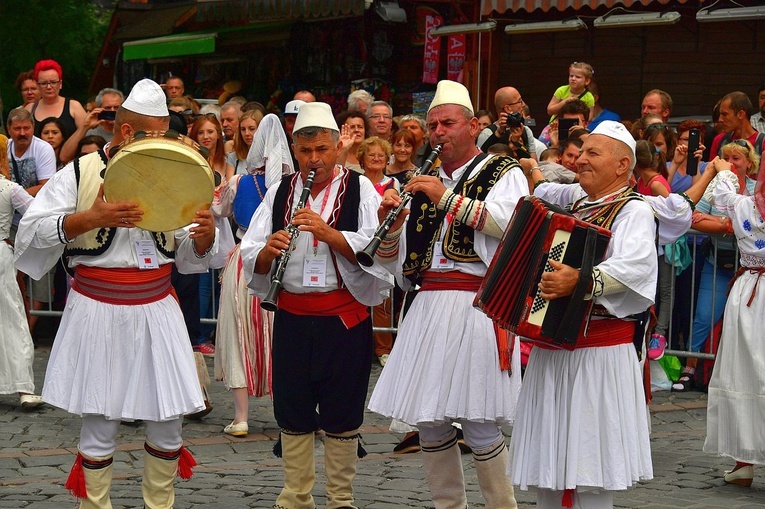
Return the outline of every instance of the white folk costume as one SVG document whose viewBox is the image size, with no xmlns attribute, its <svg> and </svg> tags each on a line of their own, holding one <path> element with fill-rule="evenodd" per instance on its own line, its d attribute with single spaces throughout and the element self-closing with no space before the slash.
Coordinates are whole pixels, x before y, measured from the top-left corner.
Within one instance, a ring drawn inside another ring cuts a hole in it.
<svg viewBox="0 0 765 509">
<path fill-rule="evenodd" d="M 712 195 L 712 205 L 731 219 L 740 255 L 740 270 L 729 293 L 724 313 L 722 334 L 714 370 L 709 385 L 709 397 L 707 413 L 707 433 L 704 451 L 732 458 L 740 462 L 754 464 L 765 464 L 765 440 L 761 434 L 765 415 L 765 351 L 762 345 L 762 318 L 765 313 L 765 293 L 761 284 L 765 269 L 765 223 L 763 215 L 761 188 L 755 193 L 755 197 L 738 194 L 732 181 L 737 180 L 734 174 L 725 170 L 717 176 L 718 183 Z"/>
<path fill-rule="evenodd" d="M 34 199 L 19 185 L 0 175 L 0 241 L 0 276 L 3 290 L 0 294 L 0 321 L 3 325 L 0 334 L 0 394 L 34 393 L 34 377 L 33 368 L 34 348 L 25 314 L 23 298 L 16 280 L 16 270 L 13 263 L 14 251 L 9 239 L 14 210 L 23 215 Z"/>
<path fill-rule="evenodd" d="M 238 244 L 230 253 L 225 267 L 221 275 L 221 293 L 217 327 L 214 377 L 223 381 L 227 389 L 246 388 L 249 395 L 260 397 L 271 393 L 271 347 L 273 314 L 261 308 L 259 299 L 251 295 L 248 288 Z M 222 217 L 233 216 L 238 227 L 237 238 L 243 238 L 255 211 L 262 201 L 268 188 L 278 185 L 283 175 L 293 174 L 292 162 L 286 138 L 278 117 L 269 113 L 260 123 L 247 158 L 247 174 L 235 176 L 219 188 L 212 206 L 213 213 Z"/>
<path fill-rule="evenodd" d="M 315 507 L 311 492 L 315 477 L 314 454 L 314 432 L 319 429 L 326 431 L 325 448 L 327 509 L 353 508 L 352 483 L 356 470 L 359 427 L 362 423 L 372 357 L 372 325 L 368 307 L 382 302 L 383 296 L 392 286 L 392 279 L 379 264 L 366 269 L 334 252 L 323 242 L 318 242 L 310 232 L 301 231 L 285 271 L 274 317 L 272 360 L 274 413 L 281 432 L 284 486 L 276 502 L 276 508 L 302 509 Z M 380 198 L 369 179 L 337 165 L 330 183 L 308 202 L 307 207 L 319 214 L 326 223 L 341 232 L 353 252 L 363 249 L 371 238 L 378 223 L 377 214 Z M 243 270 L 255 295 L 263 298 L 268 292 L 276 262 L 268 274 L 254 274 L 257 257 L 272 233 L 283 229 L 291 219 L 303 189 L 303 179 L 300 173 L 283 178 L 280 184 L 269 189 L 251 221 L 241 245 Z M 340 132 L 326 103 L 309 103 L 301 106 L 296 120 L 295 133 L 306 127 L 315 127 Z"/>
<path fill-rule="evenodd" d="M 370 399 L 370 410 L 419 428 L 426 476 L 436 508 L 465 508 L 466 500 L 460 455 L 452 422 L 461 423 L 467 445 L 472 447 L 480 486 L 489 507 L 504 508 L 516 506 L 505 470 L 507 449 L 498 425 L 513 422 L 521 382 L 520 349 L 506 344 L 500 348 L 493 321 L 472 306 L 475 294 L 519 199 L 528 192 L 528 184 L 518 163 L 509 157 L 479 154 L 448 176 L 441 168 L 438 174 L 447 190 L 439 204 L 431 203 L 423 193 L 417 193 L 409 205 L 410 210 L 397 245 L 384 242 L 378 255 L 405 290 L 420 284 L 420 289 L 399 326 L 396 342 Z M 472 110 L 467 91 L 460 83 L 441 81 L 431 108 L 444 104 L 456 104 Z M 505 357 L 501 366 L 500 353 Z"/>
<path fill-rule="evenodd" d="M 99 228 L 69 240 L 62 225 L 66 216 L 90 208 L 97 194 L 107 160 L 102 150 L 71 162 L 48 181 L 22 219 L 16 239 L 16 268 L 38 279 L 68 250 L 70 266 L 77 272 L 51 352 L 43 392 L 44 401 L 83 417 L 78 456 L 66 487 L 82 499 L 82 508 L 106 508 L 110 506 L 111 465 L 120 421 L 146 420 L 147 436 L 144 459 L 143 494 L 147 508 L 172 508 L 174 497 L 173 483 L 176 473 L 188 479 L 194 458 L 182 447 L 181 431 L 182 415 L 205 409 L 190 342 L 183 317 L 170 285 L 170 269 L 173 261 L 181 273 L 204 273 L 217 249 L 216 242 L 204 256 L 197 256 L 188 228 L 158 234 L 135 228 Z M 138 114 L 156 117 L 167 116 L 164 94 L 156 83 L 142 79 L 122 106 Z M 159 268 L 139 270 L 138 242 L 153 247 Z"/>
<path fill-rule="evenodd" d="M 633 342 L 637 325 L 630 316 L 645 312 L 655 296 L 657 266 L 655 245 L 656 233 L 654 214 L 649 204 L 639 198 L 621 202 L 631 194 L 627 188 L 591 203 L 585 201 L 587 194 L 580 186 L 543 183 L 535 191 L 536 196 L 564 207 L 574 204 L 574 215 L 608 228 L 613 232 L 605 260 L 594 268 L 594 273 L 609 276 L 627 289 L 616 293 L 602 292 L 602 278 L 594 277 L 594 300 L 611 318 L 591 317 L 586 340 L 600 346 L 583 346 L 582 337 L 573 351 L 537 347 L 532 350 L 518 404 L 518 416 L 513 430 L 509 471 L 514 483 L 524 489 L 532 486 L 539 487 L 538 507 L 612 507 L 612 490 L 625 490 L 639 481 L 652 479 L 652 470 L 647 409 L 637 353 Z"/>
</svg>

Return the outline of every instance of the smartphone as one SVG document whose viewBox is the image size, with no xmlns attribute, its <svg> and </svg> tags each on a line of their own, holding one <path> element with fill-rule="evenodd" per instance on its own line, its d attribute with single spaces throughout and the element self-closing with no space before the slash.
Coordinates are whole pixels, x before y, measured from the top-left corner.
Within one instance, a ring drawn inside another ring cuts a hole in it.
<svg viewBox="0 0 765 509">
<path fill-rule="evenodd" d="M 568 139 L 570 129 L 575 126 L 579 126 L 579 119 L 573 118 L 558 118 L 558 133 L 559 141 L 562 141 Z"/>
<path fill-rule="evenodd" d="M 101 120 L 108 120 L 112 121 L 115 120 L 116 116 L 116 111 L 114 110 L 104 110 L 98 114 L 98 119 Z"/>
<path fill-rule="evenodd" d="M 686 164 L 686 174 L 693 176 L 697 174 L 698 160 L 693 154 L 698 150 L 700 141 L 700 131 L 696 128 L 691 128 L 689 132 L 688 146 Z"/>
</svg>

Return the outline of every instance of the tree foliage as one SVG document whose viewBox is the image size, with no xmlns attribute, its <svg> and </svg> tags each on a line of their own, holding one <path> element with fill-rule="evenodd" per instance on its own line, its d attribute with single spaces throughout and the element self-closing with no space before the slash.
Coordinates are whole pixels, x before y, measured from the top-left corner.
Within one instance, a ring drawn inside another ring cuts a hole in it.
<svg viewBox="0 0 765 509">
<path fill-rule="evenodd" d="M 4 100 L 5 113 L 21 103 L 20 93 L 13 88 L 15 80 L 19 73 L 33 68 L 36 62 L 42 59 L 54 59 L 62 66 L 64 74 L 64 85 L 62 95 L 84 101 L 89 81 L 95 67 L 99 52 L 106 34 L 111 13 L 102 11 L 98 3 L 90 0 L 0 0 L 0 78 L 0 91 Z"/>
</svg>

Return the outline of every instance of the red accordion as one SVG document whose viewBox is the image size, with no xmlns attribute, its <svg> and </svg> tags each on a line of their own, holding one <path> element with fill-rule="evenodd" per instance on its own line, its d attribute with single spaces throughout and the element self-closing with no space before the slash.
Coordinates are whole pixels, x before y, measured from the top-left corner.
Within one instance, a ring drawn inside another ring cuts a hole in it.
<svg viewBox="0 0 765 509">
<path fill-rule="evenodd" d="M 474 304 L 500 326 L 526 338 L 565 348 L 573 347 L 584 326 L 591 302 L 584 299 L 591 281 L 592 267 L 603 260 L 610 238 L 610 231 L 580 220 L 556 206 L 533 196 L 528 196 L 519 202 L 476 296 Z M 542 299 L 538 285 L 543 273 L 554 271 L 549 263 L 551 259 L 581 270 L 573 295 L 552 300 Z"/>
</svg>

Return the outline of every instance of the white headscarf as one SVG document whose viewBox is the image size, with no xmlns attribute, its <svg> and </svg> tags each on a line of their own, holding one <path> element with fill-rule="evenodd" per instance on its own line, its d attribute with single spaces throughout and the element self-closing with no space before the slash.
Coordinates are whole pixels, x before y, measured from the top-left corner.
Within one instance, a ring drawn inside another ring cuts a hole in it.
<svg viewBox="0 0 765 509">
<path fill-rule="evenodd" d="M 265 168 L 265 175 L 266 187 L 269 188 L 273 185 L 278 185 L 283 175 L 294 173 L 293 162 L 287 139 L 278 117 L 273 114 L 267 114 L 259 124 L 246 159 L 248 171 L 253 174 L 256 169 Z"/>
</svg>

